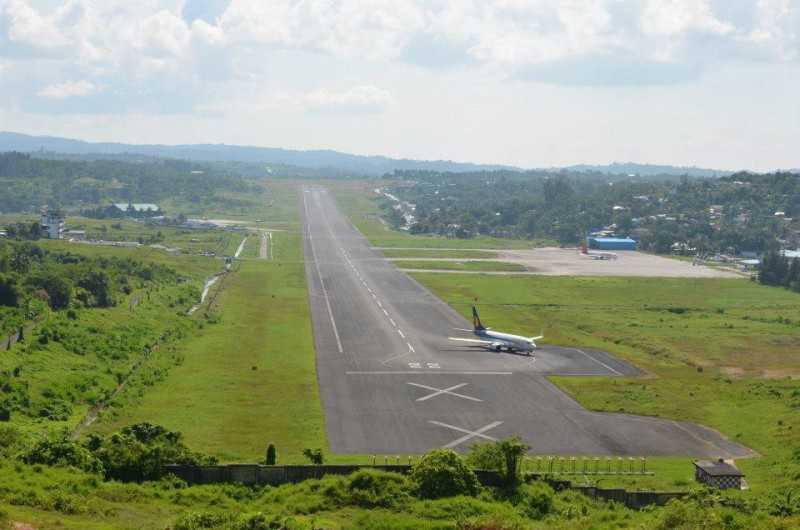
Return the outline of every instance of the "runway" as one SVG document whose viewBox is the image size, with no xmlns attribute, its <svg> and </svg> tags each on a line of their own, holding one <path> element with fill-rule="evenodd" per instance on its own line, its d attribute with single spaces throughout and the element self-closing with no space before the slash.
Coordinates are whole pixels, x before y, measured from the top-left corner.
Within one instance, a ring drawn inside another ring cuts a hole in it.
<svg viewBox="0 0 800 530">
<path fill-rule="evenodd" d="M 535 358 L 457 345 L 447 340 L 453 329 L 472 327 L 459 314 L 381 256 L 337 209 L 334 199 L 323 187 L 309 186 L 302 191 L 300 206 L 304 221 L 306 271 L 316 347 L 318 377 L 331 452 L 342 454 L 416 454 L 442 446 L 465 451 L 472 443 L 519 435 L 531 448 L 533 454 L 648 456 L 677 455 L 732 458 L 751 455 L 750 450 L 701 425 L 632 415 L 589 412 L 547 380 L 546 375 L 598 376 L 618 377 L 637 374 L 637 369 L 601 351 L 547 346 L 538 349 Z"/>
</svg>

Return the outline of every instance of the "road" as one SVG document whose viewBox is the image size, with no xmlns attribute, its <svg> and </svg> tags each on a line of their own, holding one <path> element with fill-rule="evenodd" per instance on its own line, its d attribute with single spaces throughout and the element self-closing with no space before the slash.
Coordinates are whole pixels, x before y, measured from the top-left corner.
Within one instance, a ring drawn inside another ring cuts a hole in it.
<svg viewBox="0 0 800 530">
<path fill-rule="evenodd" d="M 637 374 L 637 369 L 605 353 L 594 350 L 546 346 L 537 351 L 535 358 L 455 345 L 446 339 L 457 328 L 472 327 L 463 317 L 377 253 L 338 209 L 331 195 L 321 187 L 304 188 L 300 204 L 304 219 L 306 269 L 316 348 L 318 377 L 331 452 L 343 454 L 416 454 L 441 446 L 465 451 L 471 443 L 519 435 L 536 454 L 648 456 L 679 455 L 732 458 L 751 455 L 750 449 L 729 441 L 715 431 L 696 424 L 622 414 L 589 412 L 547 380 L 546 375 L 605 375 L 612 377 Z"/>
</svg>

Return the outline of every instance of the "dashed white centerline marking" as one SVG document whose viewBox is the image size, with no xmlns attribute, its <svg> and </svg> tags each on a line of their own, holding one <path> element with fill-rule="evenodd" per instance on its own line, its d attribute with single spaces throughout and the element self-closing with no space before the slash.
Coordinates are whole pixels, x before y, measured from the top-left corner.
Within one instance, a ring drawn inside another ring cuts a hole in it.
<svg viewBox="0 0 800 530">
<path fill-rule="evenodd" d="M 393 327 L 397 327 L 397 325 L 395 321 L 391 318 L 389 318 L 389 320 Z"/>
<path fill-rule="evenodd" d="M 399 329 L 397 330 L 400 336 L 405 339 L 405 335 L 402 330 Z"/>
<path fill-rule="evenodd" d="M 388 317 L 389 315 L 387 311 L 385 310 L 387 309 L 382 309 L 382 310 L 385 315 L 386 316 Z"/>
</svg>

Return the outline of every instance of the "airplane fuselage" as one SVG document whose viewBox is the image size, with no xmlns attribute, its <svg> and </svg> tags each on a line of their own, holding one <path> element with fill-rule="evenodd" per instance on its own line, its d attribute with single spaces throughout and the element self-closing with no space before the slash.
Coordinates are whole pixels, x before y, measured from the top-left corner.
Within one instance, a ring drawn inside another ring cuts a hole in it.
<svg viewBox="0 0 800 530">
<path fill-rule="evenodd" d="M 504 347 L 524 352 L 532 352 L 534 347 L 530 339 L 526 337 L 505 333 L 485 329 L 481 330 L 479 329 L 474 331 L 474 334 L 484 340 L 493 341 L 497 344 L 495 346 L 499 351 L 499 347 Z"/>
</svg>

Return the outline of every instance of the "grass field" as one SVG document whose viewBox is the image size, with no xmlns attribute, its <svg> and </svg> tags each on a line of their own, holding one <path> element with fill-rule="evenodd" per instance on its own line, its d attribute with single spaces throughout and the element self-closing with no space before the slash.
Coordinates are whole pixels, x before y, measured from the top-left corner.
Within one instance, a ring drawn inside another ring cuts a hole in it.
<svg viewBox="0 0 800 530">
<path fill-rule="evenodd" d="M 470 276 L 438 274 L 414 274 L 417 279 L 467 317 L 471 303 L 477 298 L 483 319 L 494 326 L 523 334 L 544 328 L 547 343 L 598 348 L 613 353 L 645 370 L 647 375 L 639 378 L 561 377 L 552 379 L 590 410 L 632 413 L 695 421 L 715 428 L 764 456 L 739 462 L 755 492 L 788 485 L 798 470 L 792 448 L 800 442 L 800 355 L 800 296 L 778 288 L 764 287 L 746 280 L 700 279 L 694 280 L 672 279 Z M 663 459 L 659 465 L 667 482 L 655 481 L 663 487 L 672 487 L 685 481 L 676 466 L 688 469 L 685 459 Z"/>
<path fill-rule="evenodd" d="M 327 448 L 323 415 L 316 382 L 315 356 L 302 255 L 302 235 L 297 230 L 273 233 L 273 260 L 245 260 L 238 263 L 235 271 L 218 286 L 220 293 L 210 312 L 211 320 L 198 335 L 183 342 L 177 351 L 185 359 L 182 365 L 172 370 L 165 381 L 155 386 L 135 403 L 125 407 L 97 427 L 103 431 L 113 431 L 124 425 L 140 421 L 149 421 L 183 433 L 187 444 L 194 449 L 218 456 L 222 461 L 256 461 L 262 459 L 267 443 L 274 442 L 278 448 L 283 462 L 302 462 L 301 450 L 307 447 Z M 245 256 L 256 256 L 260 237 L 256 234 L 250 237 L 245 247 Z M 239 234 L 227 250 L 237 247 L 243 235 Z"/>
<path fill-rule="evenodd" d="M 423 260 L 395 260 L 393 264 L 402 269 L 420 269 L 443 270 L 470 271 L 491 271 L 514 272 L 522 272 L 528 270 L 523 265 L 513 263 L 494 261 L 445 261 Z"/>
<path fill-rule="evenodd" d="M 376 200 L 377 196 L 372 190 L 381 184 L 376 181 L 364 182 L 363 181 L 326 183 L 334 194 L 338 205 L 351 221 L 369 240 L 373 246 L 384 247 L 401 247 L 471 249 L 523 249 L 556 244 L 552 241 L 522 240 L 481 236 L 470 239 L 453 239 L 437 236 L 412 235 L 405 232 L 392 230 L 381 221 Z"/>
</svg>

